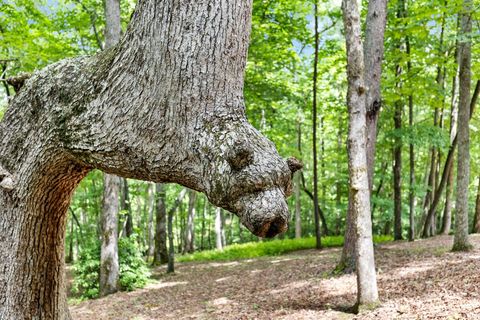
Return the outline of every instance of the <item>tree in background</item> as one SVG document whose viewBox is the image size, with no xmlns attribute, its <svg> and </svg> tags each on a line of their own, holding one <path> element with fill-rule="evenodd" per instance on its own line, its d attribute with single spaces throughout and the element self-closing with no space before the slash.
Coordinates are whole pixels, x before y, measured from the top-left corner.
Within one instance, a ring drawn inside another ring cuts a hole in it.
<svg viewBox="0 0 480 320">
<path fill-rule="evenodd" d="M 468 234 L 468 191 L 470 176 L 470 150 L 469 123 L 471 111 L 470 97 L 471 77 L 471 50 L 472 12 L 472 0 L 464 0 L 461 18 L 461 25 L 459 41 L 460 58 L 459 63 L 459 68 L 460 72 L 459 77 L 460 84 L 458 122 L 458 134 L 457 136 L 459 145 L 458 149 L 457 184 L 456 214 L 455 219 L 455 232 L 453 248 L 454 251 L 466 251 L 471 249 Z"/>
<path fill-rule="evenodd" d="M 101 219 L 101 241 L 100 282 L 100 295 L 104 296 L 118 291 L 119 281 L 118 244 L 118 226 L 119 200 L 120 178 L 113 175 L 105 174 L 103 180 L 104 192 L 104 196 Z M 105 37 L 105 48 L 109 49 L 115 46 L 119 42 L 121 33 L 120 12 L 120 0 L 105 0 L 105 16 L 106 20 Z"/>
</svg>

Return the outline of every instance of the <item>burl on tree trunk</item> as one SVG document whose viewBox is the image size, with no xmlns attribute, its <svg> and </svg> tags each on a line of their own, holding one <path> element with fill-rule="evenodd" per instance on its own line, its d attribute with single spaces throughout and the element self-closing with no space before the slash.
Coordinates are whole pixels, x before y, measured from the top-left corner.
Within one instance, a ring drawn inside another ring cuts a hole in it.
<svg viewBox="0 0 480 320">
<path fill-rule="evenodd" d="M 127 32 L 119 45 L 94 56 L 65 60 L 47 67 L 27 80 L 10 105 L 0 127 L 0 319 L 69 319 L 64 283 L 64 245 L 66 214 L 74 188 L 90 170 L 97 168 L 111 174 L 156 182 L 174 182 L 204 193 L 212 203 L 237 214 L 244 225 L 256 235 L 271 237 L 286 230 L 289 215 L 285 197 L 291 194 L 291 174 L 302 166 L 293 159 L 287 161 L 280 157 L 273 144 L 247 122 L 244 109 L 243 84 L 251 17 L 251 0 L 177 1 L 140 0 Z"/>
</svg>

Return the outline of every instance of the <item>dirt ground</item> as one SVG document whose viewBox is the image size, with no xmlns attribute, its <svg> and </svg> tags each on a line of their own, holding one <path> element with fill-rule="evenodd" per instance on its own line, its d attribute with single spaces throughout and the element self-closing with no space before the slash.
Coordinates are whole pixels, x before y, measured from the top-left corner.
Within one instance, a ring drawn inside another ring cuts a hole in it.
<svg viewBox="0 0 480 320">
<path fill-rule="evenodd" d="M 163 267 L 154 271 L 156 282 L 143 289 L 127 293 L 123 292 L 99 299 L 84 302 L 70 307 L 73 319 L 133 319 L 138 320 L 163 319 L 383 319 L 480 319 L 480 236 L 471 236 L 476 248 L 468 253 L 449 253 L 453 239 L 449 235 L 410 243 L 406 242 L 387 243 L 376 247 L 379 292 L 382 304 L 375 310 L 358 316 L 351 313 L 356 293 L 356 281 L 354 275 L 333 276 L 329 274 L 339 259 L 340 249 L 327 249 L 320 252 L 313 250 L 299 251 L 277 257 L 268 257 L 224 263 L 177 263 L 175 275 L 166 275 Z"/>
</svg>

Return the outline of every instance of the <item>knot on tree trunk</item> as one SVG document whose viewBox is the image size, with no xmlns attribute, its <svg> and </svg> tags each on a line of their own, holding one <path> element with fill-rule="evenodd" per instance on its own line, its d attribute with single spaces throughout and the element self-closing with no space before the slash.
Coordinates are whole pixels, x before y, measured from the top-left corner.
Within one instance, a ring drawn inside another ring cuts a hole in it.
<svg viewBox="0 0 480 320">
<path fill-rule="evenodd" d="M 0 165 L 0 187 L 8 191 L 13 190 L 15 187 L 15 180 L 12 174 L 10 173 Z"/>
<path fill-rule="evenodd" d="M 9 78 L 7 79 L 7 83 L 13 86 L 15 91 L 15 92 L 19 92 L 19 90 L 23 87 L 25 83 L 32 75 L 31 73 L 21 73 L 17 75 Z"/>
</svg>

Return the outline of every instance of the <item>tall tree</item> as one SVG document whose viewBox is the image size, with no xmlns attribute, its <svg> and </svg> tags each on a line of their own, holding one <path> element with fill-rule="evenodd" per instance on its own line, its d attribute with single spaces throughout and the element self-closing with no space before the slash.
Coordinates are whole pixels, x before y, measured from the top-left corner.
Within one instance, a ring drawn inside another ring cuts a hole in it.
<svg viewBox="0 0 480 320">
<path fill-rule="evenodd" d="M 402 137 L 400 132 L 402 128 L 403 103 L 402 98 L 398 98 L 394 104 L 395 108 L 394 113 L 394 126 L 396 131 L 393 150 L 393 175 L 394 221 L 394 240 L 403 240 L 402 231 Z M 401 80 L 402 67 L 398 61 L 395 67 L 396 81 L 396 87 L 399 92 L 402 86 Z M 406 10 L 405 5 L 405 0 L 399 0 L 397 4 L 397 19 L 404 19 Z M 399 52 L 402 48 L 403 44 L 398 46 Z"/>
<path fill-rule="evenodd" d="M 469 124 L 471 109 L 470 98 L 471 76 L 471 41 L 472 21 L 472 0 L 464 0 L 463 5 L 459 38 L 459 44 L 460 56 L 459 67 L 460 71 L 459 76 L 459 89 L 458 135 L 457 180 L 457 189 L 454 242 L 453 247 L 453 251 L 463 251 L 471 249 L 468 233 L 468 190 L 470 174 L 470 155 L 469 132 Z"/>
<path fill-rule="evenodd" d="M 119 190 L 120 179 L 113 175 L 105 174 L 103 179 L 104 189 L 104 196 L 101 221 L 101 237 L 102 241 L 101 248 L 100 275 L 100 295 L 104 296 L 118 291 L 119 285 L 118 237 Z M 121 24 L 120 19 L 120 0 L 105 0 L 105 16 L 106 20 L 105 37 L 105 48 L 111 48 L 119 42 L 121 30 L 120 29 Z"/>
<path fill-rule="evenodd" d="M 175 182 L 205 193 L 212 203 L 237 214 L 244 225 L 257 236 L 272 237 L 286 230 L 289 214 L 285 196 L 290 195 L 292 172 L 299 167 L 280 156 L 272 143 L 246 121 L 243 97 L 243 77 L 246 60 L 251 18 L 251 0 L 225 0 L 209 2 L 148 1 L 140 0 L 125 35 L 117 46 L 96 55 L 62 61 L 35 73 L 20 90 L 9 106 L 0 125 L 0 223 L 0 282 L 0 319 L 69 318 L 64 283 L 64 241 L 67 210 L 73 190 L 92 168 L 124 177 L 161 182 Z"/>
<path fill-rule="evenodd" d="M 377 123 L 381 108 L 381 96 L 380 83 L 382 75 L 382 65 L 384 50 L 384 37 L 387 18 L 387 0 L 368 1 L 368 8 L 366 20 L 364 51 L 363 55 L 365 89 L 367 88 L 365 101 L 366 105 L 366 148 L 368 179 L 370 193 L 373 185 L 373 177 L 377 132 Z M 355 224 L 351 205 L 352 199 L 349 198 L 349 204 L 346 221 L 345 236 L 345 240 L 338 269 L 348 272 L 352 271 L 356 265 L 355 258 L 355 243 L 356 235 Z"/>
<path fill-rule="evenodd" d="M 347 102 L 349 114 L 348 147 L 350 188 L 349 193 L 349 214 L 356 233 L 355 242 L 355 251 L 357 279 L 357 306 L 360 308 L 378 303 L 378 293 L 375 268 L 370 209 L 370 193 L 366 144 L 366 108 L 367 90 L 365 79 L 365 64 L 361 36 L 360 16 L 356 0 L 343 0 L 342 5 L 347 51 L 347 71 L 348 85 Z"/>
<path fill-rule="evenodd" d="M 318 26 L 319 22 L 318 9 L 318 5 L 317 0 L 315 0 L 314 5 L 315 34 L 314 57 L 313 86 L 313 98 L 312 115 L 313 119 L 312 124 L 313 138 L 312 136 L 313 166 L 313 191 L 314 213 L 315 226 L 316 246 L 317 249 L 321 249 L 321 242 L 320 219 L 319 207 L 318 186 L 318 174 L 317 151 L 317 89 L 318 67 L 319 45 L 319 33 Z"/>
</svg>

